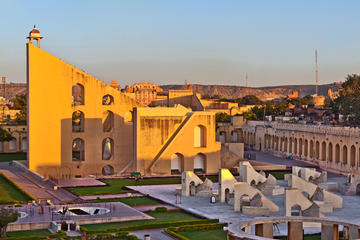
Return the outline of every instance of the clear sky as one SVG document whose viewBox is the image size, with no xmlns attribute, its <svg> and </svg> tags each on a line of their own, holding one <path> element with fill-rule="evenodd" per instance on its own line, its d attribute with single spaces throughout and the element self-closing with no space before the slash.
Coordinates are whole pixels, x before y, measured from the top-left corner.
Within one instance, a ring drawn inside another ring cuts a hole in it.
<svg viewBox="0 0 360 240">
<path fill-rule="evenodd" d="M 44 37 L 40 46 L 47 51 L 106 82 L 116 79 L 123 86 L 141 81 L 148 81 L 160 84 L 183 84 L 186 78 L 189 83 L 210 84 L 245 85 L 245 72 L 249 74 L 249 86 L 265 86 L 289 84 L 314 84 L 314 50 L 319 49 L 319 74 L 320 84 L 343 80 L 348 73 L 358 73 L 360 68 L 360 24 L 359 17 L 360 1 L 302 0 L 295 1 L 257 0 L 240 1 L 220 0 L 216 1 L 206 0 L 113 0 L 42 0 L 0 0 L 0 76 L 7 76 L 11 82 L 26 82 L 25 46 L 26 37 L 35 23 Z"/>
</svg>

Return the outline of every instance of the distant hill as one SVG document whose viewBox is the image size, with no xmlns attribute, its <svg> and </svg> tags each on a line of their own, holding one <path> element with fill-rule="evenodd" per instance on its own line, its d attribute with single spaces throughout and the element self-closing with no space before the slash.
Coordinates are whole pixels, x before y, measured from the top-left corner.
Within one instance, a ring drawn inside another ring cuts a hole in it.
<svg viewBox="0 0 360 240">
<path fill-rule="evenodd" d="M 27 84 L 23 83 L 8 83 L 10 84 L 6 84 L 5 91 L 5 97 L 11 100 L 14 100 L 16 97 L 16 95 L 26 94 L 27 90 Z M 0 96 L 4 96 L 4 85 L 1 84 L 0 87 Z"/>
<path fill-rule="evenodd" d="M 299 92 L 299 96 L 303 97 L 307 95 L 315 93 L 315 85 L 295 85 L 277 86 L 273 86 L 253 88 L 248 88 L 240 86 L 218 85 L 207 85 L 193 84 L 192 86 L 194 90 L 202 95 L 219 95 L 222 97 L 232 99 L 243 97 L 247 95 L 254 95 L 258 97 L 263 100 L 284 97 L 296 90 Z M 6 85 L 6 97 L 11 100 L 15 99 L 16 95 L 25 94 L 27 85 L 23 83 L 10 83 Z M 340 83 L 334 83 L 330 84 L 319 85 L 319 95 L 327 95 L 328 88 L 338 88 L 340 85 Z M 176 89 L 184 89 L 184 85 L 162 85 L 160 87 L 167 91 L 170 89 L 178 90 Z M 3 85 L 0 85 L 0 96 L 3 96 L 4 91 L 3 89 Z"/>
<path fill-rule="evenodd" d="M 232 99 L 243 97 L 247 95 L 254 95 L 258 97 L 263 100 L 285 97 L 289 94 L 293 93 L 294 90 L 298 91 L 299 97 L 303 97 L 307 95 L 315 93 L 315 85 L 297 85 L 275 86 L 252 88 L 248 88 L 241 86 L 217 85 L 209 85 L 191 84 L 194 90 L 202 95 L 219 95 L 222 97 Z M 319 85 L 319 95 L 327 95 L 327 92 L 330 87 L 332 88 L 334 87 L 338 88 L 340 85 L 340 83 L 329 84 Z M 184 89 L 184 85 L 163 85 L 159 86 L 166 91 L 170 89 Z"/>
</svg>

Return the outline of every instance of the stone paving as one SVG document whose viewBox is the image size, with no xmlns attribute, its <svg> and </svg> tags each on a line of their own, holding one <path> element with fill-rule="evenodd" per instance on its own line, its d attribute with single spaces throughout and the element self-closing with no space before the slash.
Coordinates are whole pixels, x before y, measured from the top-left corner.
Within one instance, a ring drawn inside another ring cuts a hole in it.
<svg viewBox="0 0 360 240">
<path fill-rule="evenodd" d="M 14 166 L 10 166 L 8 162 L 0 162 L 0 171 L 8 177 L 24 190 L 33 196 L 38 199 L 51 200 L 55 204 L 63 202 L 73 201 L 78 197 L 63 189 L 54 190 L 54 184 L 49 181 L 42 181 L 34 177 L 30 174 Z"/>
<path fill-rule="evenodd" d="M 137 186 L 128 186 L 129 188 L 151 196 L 152 197 L 163 201 L 184 210 L 206 218 L 217 218 L 222 222 L 233 223 L 231 222 L 244 221 L 254 219 L 254 217 L 248 216 L 238 212 L 234 212 L 232 205 L 218 202 L 214 204 L 211 204 L 209 198 L 189 197 L 181 197 L 181 203 L 176 205 L 176 198 L 175 194 L 176 188 L 182 186 L 178 184 L 174 185 L 169 185 Z M 344 200 L 343 207 L 342 209 L 335 209 L 333 213 L 327 214 L 323 214 L 327 217 L 333 217 L 356 222 L 360 222 L 360 196 L 342 196 Z M 280 195 L 276 196 L 267 196 L 279 206 L 280 210 L 276 213 L 272 213 L 270 216 L 285 216 L 285 211 L 284 207 L 285 203 L 285 195 Z M 280 223 L 280 232 L 276 234 L 283 234 L 286 230 L 286 225 Z M 306 233 L 314 233 L 319 231 L 319 229 L 306 229 Z M 287 186 L 287 181 L 278 181 L 278 184 L 283 187 Z M 340 177 L 335 178 L 330 178 L 329 181 L 336 181 L 337 178 L 344 179 Z M 218 185 L 214 183 L 214 190 L 217 190 Z"/>
<path fill-rule="evenodd" d="M 63 205 L 47 206 L 43 206 L 43 214 L 40 213 L 41 206 L 26 206 L 15 208 L 17 211 L 21 212 L 26 213 L 26 216 L 18 219 L 14 224 L 34 223 L 47 222 L 69 220 L 80 222 L 83 224 L 88 224 L 94 222 L 99 222 L 96 220 L 101 220 L 101 222 L 123 221 L 150 219 L 154 218 L 146 214 L 127 205 L 120 202 L 112 202 L 110 203 L 93 203 L 79 204 Z M 109 210 L 109 212 L 104 214 L 94 215 L 74 215 L 67 211 L 67 214 L 63 215 L 58 212 L 62 211 L 65 207 L 75 209 L 80 209 L 84 207 L 99 208 L 99 209 L 104 208 Z"/>
<path fill-rule="evenodd" d="M 129 232 L 129 234 L 134 235 L 135 235 L 139 238 L 143 240 L 145 235 L 150 235 L 151 239 L 152 240 L 173 240 L 175 239 L 169 236 L 170 235 L 165 234 L 163 230 L 159 229 L 155 230 L 147 230 L 143 231 Z"/>
<path fill-rule="evenodd" d="M 94 178 L 76 178 L 72 179 L 60 179 L 56 181 L 56 185 L 59 187 L 73 187 L 92 186 L 106 186 L 107 184 Z"/>
<path fill-rule="evenodd" d="M 303 167 L 310 167 L 319 169 L 320 168 L 316 165 L 306 162 L 298 160 L 291 159 L 287 159 L 272 155 L 268 153 L 261 152 L 255 151 L 246 151 L 252 155 L 256 155 L 256 162 L 262 162 L 272 164 L 280 165 L 284 165 L 288 167 L 296 166 Z M 333 177 L 331 178 L 340 177 L 343 175 L 341 175 L 330 172 L 328 172 L 328 177 Z"/>
</svg>

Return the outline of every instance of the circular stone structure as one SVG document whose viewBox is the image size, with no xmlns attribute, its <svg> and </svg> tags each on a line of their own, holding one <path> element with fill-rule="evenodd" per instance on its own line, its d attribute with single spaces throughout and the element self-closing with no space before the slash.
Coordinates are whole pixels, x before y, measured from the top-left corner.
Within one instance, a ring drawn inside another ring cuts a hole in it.
<svg viewBox="0 0 360 240">
<path fill-rule="evenodd" d="M 27 213 L 19 211 L 18 213 L 18 217 L 19 219 L 27 217 L 29 215 Z"/>
<path fill-rule="evenodd" d="M 60 209 L 58 209 L 54 212 L 58 213 L 63 214 L 67 214 L 71 216 L 93 216 L 102 215 L 110 212 L 110 209 L 106 208 L 98 207 L 82 207 L 78 206 L 80 207 L 71 207 Z M 65 213 L 64 212 L 65 210 Z"/>
<path fill-rule="evenodd" d="M 339 225 L 343 225 L 343 233 L 349 237 L 345 239 L 356 239 L 360 238 L 360 222 L 349 221 L 333 218 L 325 218 L 303 217 L 297 216 L 299 217 L 276 217 L 258 218 L 250 221 L 233 223 L 228 227 L 228 240 L 273 240 L 273 227 L 275 223 L 286 222 L 288 227 L 287 231 L 289 240 L 294 240 L 303 239 L 303 223 L 316 223 L 321 225 L 321 240 L 339 240 Z M 251 226 L 255 226 L 255 235 L 251 234 Z"/>
</svg>

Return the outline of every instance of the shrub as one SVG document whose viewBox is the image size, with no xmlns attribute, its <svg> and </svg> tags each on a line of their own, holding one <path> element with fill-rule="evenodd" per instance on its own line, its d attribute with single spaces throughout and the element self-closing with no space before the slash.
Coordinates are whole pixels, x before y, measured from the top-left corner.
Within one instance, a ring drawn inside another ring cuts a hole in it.
<svg viewBox="0 0 360 240">
<path fill-rule="evenodd" d="M 228 224 L 224 223 L 215 223 L 213 224 L 205 224 L 191 225 L 187 225 L 181 226 L 177 228 L 176 232 L 180 232 L 197 231 L 210 230 L 221 229 Z"/>
<path fill-rule="evenodd" d="M 165 207 L 156 207 L 155 210 L 155 212 L 166 212 L 169 210 Z"/>
<path fill-rule="evenodd" d="M 173 237 L 174 237 L 179 240 L 190 240 L 190 239 L 182 235 L 175 232 L 169 230 L 165 230 L 165 233 Z"/>
<path fill-rule="evenodd" d="M 120 227 L 116 229 L 102 229 L 90 230 L 83 226 L 80 227 L 80 231 L 90 233 L 110 233 L 108 232 L 116 233 L 120 231 L 133 231 L 138 230 L 153 229 L 166 228 L 179 226 L 190 225 L 202 224 L 213 223 L 218 223 L 218 219 L 199 219 L 197 220 L 183 221 L 167 222 L 149 223 L 145 223 L 141 225 L 128 226 Z"/>
</svg>

